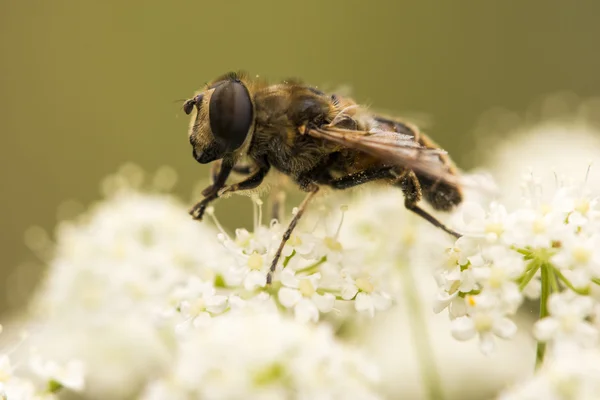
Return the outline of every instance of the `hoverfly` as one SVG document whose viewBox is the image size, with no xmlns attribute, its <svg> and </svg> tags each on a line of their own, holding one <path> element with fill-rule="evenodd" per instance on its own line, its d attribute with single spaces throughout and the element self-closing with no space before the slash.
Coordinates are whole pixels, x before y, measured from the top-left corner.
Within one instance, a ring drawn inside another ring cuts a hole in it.
<svg viewBox="0 0 600 400">
<path fill-rule="evenodd" d="M 294 81 L 272 84 L 256 79 L 249 79 L 244 73 L 229 73 L 216 79 L 183 105 L 184 112 L 189 115 L 194 112 L 189 130 L 189 140 L 193 148 L 193 157 L 201 164 L 216 162 L 218 170 L 213 177 L 213 183 L 201 193 L 206 196 L 189 211 L 196 220 L 201 220 L 208 204 L 224 194 L 258 187 L 272 167 L 293 179 L 307 194 L 287 228 L 272 262 L 266 282 L 270 284 L 283 248 L 310 201 L 323 185 L 338 189 L 346 189 L 373 181 L 382 181 L 402 189 L 405 199 L 405 207 L 455 237 L 461 237 L 417 205 L 422 198 L 436 210 L 447 212 L 462 201 L 461 186 L 456 168 L 446 153 L 416 127 L 398 119 L 375 115 L 349 98 L 324 93 L 313 87 Z M 248 174 L 246 179 L 230 185 L 225 184 L 232 171 Z M 244 156 L 254 164 L 251 168 L 235 164 Z"/>
</svg>

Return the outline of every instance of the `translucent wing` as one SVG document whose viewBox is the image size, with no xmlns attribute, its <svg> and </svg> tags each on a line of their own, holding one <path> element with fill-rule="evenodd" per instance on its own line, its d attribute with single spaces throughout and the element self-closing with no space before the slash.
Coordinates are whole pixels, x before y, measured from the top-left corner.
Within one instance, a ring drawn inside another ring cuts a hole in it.
<svg viewBox="0 0 600 400">
<path fill-rule="evenodd" d="M 446 152 L 440 149 L 433 149 L 425 147 L 416 142 L 413 136 L 390 131 L 376 130 L 366 132 L 340 128 L 329 125 L 307 129 L 306 134 L 313 137 L 329 141 L 364 152 L 380 159 L 385 162 L 410 169 L 417 173 L 429 176 L 435 180 L 441 180 L 453 185 L 458 185 L 462 183 L 451 168 L 441 158 Z"/>
</svg>

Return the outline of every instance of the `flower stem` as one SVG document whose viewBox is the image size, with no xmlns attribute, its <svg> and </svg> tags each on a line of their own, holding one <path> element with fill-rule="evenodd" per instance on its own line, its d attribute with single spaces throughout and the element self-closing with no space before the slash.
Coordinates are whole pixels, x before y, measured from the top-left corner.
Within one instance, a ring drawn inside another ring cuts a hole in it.
<svg viewBox="0 0 600 400">
<path fill-rule="evenodd" d="M 564 285 L 574 292 L 580 295 L 589 295 L 589 289 L 583 288 L 584 289 L 579 289 L 573 286 L 573 284 L 561 273 L 559 269 L 555 268 L 554 269 L 554 273 Z"/>
<path fill-rule="evenodd" d="M 444 397 L 442 384 L 429 338 L 429 334 L 427 324 L 423 316 L 422 304 L 421 304 L 416 282 L 409 266 L 404 265 L 400 267 L 404 276 L 402 280 L 410 329 L 415 344 L 418 361 L 420 367 L 423 386 L 427 399 L 436 400 L 443 400 Z"/>
<path fill-rule="evenodd" d="M 540 310 L 540 314 L 539 318 L 540 320 L 548 316 L 549 314 L 547 306 L 548 299 L 551 291 L 551 284 L 550 279 L 552 278 L 549 273 L 552 266 L 544 262 L 541 267 L 541 287 Z M 546 343 L 538 340 L 536 351 L 536 370 L 542 365 L 545 353 L 546 347 Z"/>
<path fill-rule="evenodd" d="M 520 281 L 519 286 L 519 290 L 522 291 L 536 274 L 541 265 L 541 263 L 536 260 L 533 260 L 528 267 L 529 268 L 525 275 L 524 275 Z"/>
</svg>

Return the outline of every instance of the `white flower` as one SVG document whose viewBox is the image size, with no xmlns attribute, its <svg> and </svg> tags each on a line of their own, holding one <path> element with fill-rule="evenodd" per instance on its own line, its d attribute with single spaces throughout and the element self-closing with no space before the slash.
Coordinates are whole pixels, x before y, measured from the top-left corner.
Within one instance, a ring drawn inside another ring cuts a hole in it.
<svg viewBox="0 0 600 400">
<path fill-rule="evenodd" d="M 513 337 L 517 330 L 517 326 L 500 311 L 497 307 L 498 302 L 495 299 L 481 295 L 475 296 L 469 295 L 467 298 L 467 304 L 469 309 L 468 316 L 459 317 L 453 320 L 451 325 L 452 335 L 458 340 L 468 340 L 478 335 L 480 342 L 480 349 L 485 354 L 489 354 L 493 352 L 495 348 L 494 336 L 504 339 L 509 339 Z"/>
<path fill-rule="evenodd" d="M 550 316 L 536 322 L 534 329 L 534 334 L 537 339 L 543 341 L 555 340 L 556 341 L 573 341 L 583 346 L 588 347 L 597 344 L 599 332 L 593 325 L 584 319 L 592 315 L 594 303 L 591 298 L 583 296 L 578 296 L 569 291 L 561 294 L 554 294 L 549 298 L 548 305 Z"/>
<path fill-rule="evenodd" d="M 85 386 L 82 391 L 82 396 L 92 398 L 123 399 L 134 398 L 141 388 L 149 378 L 157 375 L 167 367 L 170 357 L 169 345 L 172 341 L 173 326 L 161 331 L 156 319 L 133 313 L 112 314 L 110 318 L 104 319 L 96 315 L 83 318 L 77 314 L 67 313 L 60 316 L 53 317 L 51 321 L 43 321 L 32 329 L 28 341 L 45 360 L 51 360 L 59 366 L 71 366 L 73 373 L 77 372 L 78 366 L 69 365 L 70 360 L 80 360 L 85 367 Z M 15 361 L 26 363 L 29 358 L 28 352 L 16 353 Z M 66 380 L 69 375 L 58 375 L 54 379 Z M 51 365 L 46 365 L 48 373 L 57 369 Z M 64 381 L 68 385 L 74 384 Z"/>
<path fill-rule="evenodd" d="M 522 303 L 523 299 L 518 286 L 515 282 L 525 271 L 525 263 L 522 257 L 517 253 L 511 250 L 501 246 L 493 246 L 486 249 L 482 253 L 482 257 L 485 262 L 483 266 L 472 268 L 473 277 L 481 289 L 487 294 L 494 295 L 501 303 L 507 314 L 514 314 Z"/>
<path fill-rule="evenodd" d="M 478 204 L 471 202 L 465 202 L 460 208 L 459 216 L 463 219 L 459 223 L 458 229 L 466 235 L 484 239 L 491 243 L 498 241 L 503 235 L 505 231 L 509 230 L 512 223 L 504 206 L 495 202 L 490 204 L 488 213 Z"/>
<path fill-rule="evenodd" d="M 85 366 L 80 360 L 69 360 L 66 364 L 62 365 L 52 360 L 43 359 L 38 353 L 31 356 L 30 363 L 32 371 L 47 382 L 53 381 L 65 387 L 74 391 L 82 391 L 84 387 Z"/>
<path fill-rule="evenodd" d="M 567 399 L 588 400 L 597 399 L 600 391 L 600 350 L 596 348 L 591 350 L 585 349 L 571 348 L 569 351 L 555 355 L 545 362 L 541 369 L 530 379 L 507 390 L 498 397 L 499 400 L 534 400 L 538 399 L 559 400 Z"/>
<path fill-rule="evenodd" d="M 227 307 L 227 296 L 216 294 L 216 290 L 213 286 L 211 282 L 206 282 L 192 275 L 186 285 L 174 289 L 173 293 L 171 296 L 177 310 L 183 319 L 183 322 L 178 323 L 177 329 L 181 331 L 185 330 L 191 326 L 196 327 L 204 325 L 210 321 L 211 316 L 221 314 Z"/>
<path fill-rule="evenodd" d="M 206 224 L 201 224 L 189 218 L 186 207 L 169 196 L 123 191 L 94 208 L 75 222 L 63 223 L 57 233 L 56 257 L 51 261 L 47 280 L 37 296 L 35 305 L 40 313 L 45 315 L 62 313 L 66 309 L 86 315 L 94 315 L 98 312 L 109 314 L 134 309 L 147 314 L 153 314 L 174 287 L 186 281 L 189 274 L 205 277 L 208 281 L 215 278 L 217 262 L 225 263 L 228 257 L 216 240 L 216 232 Z"/>
<path fill-rule="evenodd" d="M 179 343 L 178 358 L 169 375 L 150 385 L 141 400 L 161 398 L 157 393 L 167 393 L 169 398 L 179 399 L 198 398 L 294 398 L 304 399 L 317 398 L 349 398 L 372 399 L 378 398 L 373 386 L 377 381 L 377 371 L 354 349 L 338 341 L 328 327 L 302 323 L 273 313 L 258 313 L 241 311 L 215 318 L 209 329 L 199 331 L 194 335 Z"/>
<path fill-rule="evenodd" d="M 588 282 L 591 277 L 600 277 L 600 248 L 600 235 L 596 233 L 588 237 L 584 235 L 572 234 L 564 238 L 561 242 L 560 250 L 550 259 L 557 267 L 581 272 L 582 280 L 582 284 L 587 280 Z"/>
<path fill-rule="evenodd" d="M 433 312 L 438 313 L 449 307 L 451 317 L 464 315 L 463 306 L 464 300 L 458 296 L 462 293 L 468 293 L 474 289 L 476 282 L 471 268 L 463 269 L 457 265 L 452 271 L 444 270 L 436 275 L 436 280 L 438 281 L 439 289 L 434 300 Z"/>
<path fill-rule="evenodd" d="M 568 232 L 569 228 L 565 223 L 565 213 L 558 211 L 553 212 L 552 209 L 542 205 L 541 209 L 524 209 L 518 210 L 513 214 L 515 227 L 511 231 L 510 242 L 518 247 L 523 248 L 528 246 L 536 248 L 544 247 L 548 248 L 551 247 L 553 242 L 562 240 Z"/>
<path fill-rule="evenodd" d="M 279 300 L 284 307 L 290 308 L 294 308 L 296 318 L 301 322 L 306 322 L 310 321 L 317 322 L 319 318 L 319 312 L 325 313 L 331 311 L 334 305 L 335 300 L 335 296 L 330 293 L 319 294 L 318 292 L 321 275 L 317 273 L 307 276 L 302 277 L 296 276 L 294 272 L 286 267 L 281 274 L 281 281 L 284 286 L 279 290 L 278 295 Z"/>
<path fill-rule="evenodd" d="M 367 274 L 363 277 L 359 277 L 355 279 L 349 276 L 346 277 L 346 283 L 342 290 L 342 298 L 346 300 L 355 299 L 355 307 L 357 311 L 368 313 L 372 318 L 374 315 L 376 310 L 379 311 L 388 309 L 392 305 L 392 300 L 388 293 L 376 290 L 378 289 Z"/>
<path fill-rule="evenodd" d="M 14 399 L 21 400 L 53 400 L 57 398 L 53 394 L 47 393 L 42 393 L 38 391 L 34 383 L 27 379 L 14 377 L 9 381 L 4 383 L 0 381 L 0 399 L 5 400 L 10 400 Z"/>
</svg>

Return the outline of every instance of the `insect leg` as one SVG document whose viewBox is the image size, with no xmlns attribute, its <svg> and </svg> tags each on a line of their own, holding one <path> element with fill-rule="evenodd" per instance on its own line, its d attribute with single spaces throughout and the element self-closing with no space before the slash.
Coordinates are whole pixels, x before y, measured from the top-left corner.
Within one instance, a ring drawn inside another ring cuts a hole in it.
<svg viewBox="0 0 600 400">
<path fill-rule="evenodd" d="M 232 171 L 238 174 L 243 175 L 249 175 L 256 169 L 249 164 L 237 164 L 233 167 Z M 211 184 L 212 183 L 216 182 L 222 162 L 222 160 L 218 160 L 213 162 L 211 166 L 210 173 Z"/>
<path fill-rule="evenodd" d="M 375 180 L 387 178 L 392 178 L 391 167 L 380 167 L 369 169 L 331 180 L 327 182 L 321 182 L 328 185 L 335 189 L 345 189 L 353 187 Z"/>
<path fill-rule="evenodd" d="M 418 206 L 417 203 L 421 198 L 422 194 L 420 183 L 416 175 L 411 171 L 406 171 L 401 177 L 398 183 L 404 194 L 405 198 L 405 207 L 426 220 L 436 227 L 441 229 L 453 236 L 457 238 L 461 238 L 461 235 L 447 227 L 433 216 L 423 209 Z"/>
<path fill-rule="evenodd" d="M 233 167 L 233 172 L 234 172 L 241 175 L 249 175 L 256 171 L 256 168 L 249 164 L 238 164 Z"/>
<path fill-rule="evenodd" d="M 205 198 L 192 207 L 189 213 L 195 220 L 202 220 L 203 215 L 209 203 L 213 201 L 219 197 L 219 192 L 223 187 L 233 168 L 234 162 L 232 158 L 227 158 L 222 161 L 220 169 L 213 184 L 205 189 L 202 193 L 205 197 Z"/>
<path fill-rule="evenodd" d="M 267 285 L 270 285 L 272 280 L 272 276 L 276 270 L 277 264 L 281 255 L 283 248 L 290 237 L 292 233 L 298 222 L 302 216 L 307 206 L 310 201 L 316 194 L 319 190 L 319 186 L 313 183 L 309 183 L 306 187 L 306 191 L 308 191 L 308 193 L 298 208 L 297 212 L 292 219 L 288 227 L 283 236 L 279 246 L 273 260 L 269 271 L 267 275 L 266 281 Z"/>
<path fill-rule="evenodd" d="M 270 164 L 266 163 L 258 165 L 258 170 L 244 180 L 221 189 L 218 193 L 219 197 L 220 196 L 226 193 L 231 193 L 237 191 L 253 189 L 259 186 L 268 172 L 270 168 Z"/>
</svg>

